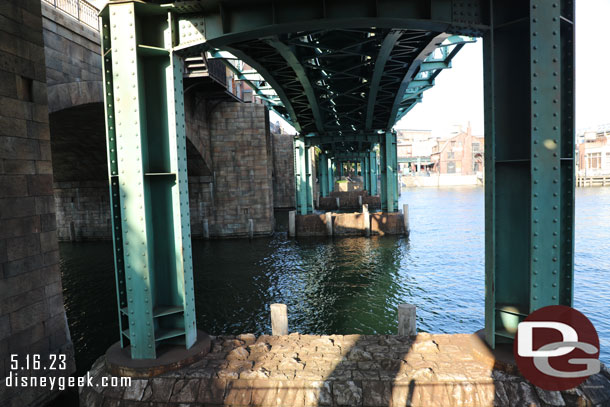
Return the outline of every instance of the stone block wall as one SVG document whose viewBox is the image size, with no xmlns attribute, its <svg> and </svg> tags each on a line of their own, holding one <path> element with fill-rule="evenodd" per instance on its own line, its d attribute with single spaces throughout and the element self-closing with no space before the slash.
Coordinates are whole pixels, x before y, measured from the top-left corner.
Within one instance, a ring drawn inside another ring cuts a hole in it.
<svg viewBox="0 0 610 407">
<path fill-rule="evenodd" d="M 40 0 L 3 1 L 0 10 L 0 115 L 0 406 L 43 405 L 52 395 L 45 387 L 25 388 L 6 387 L 6 379 L 10 372 L 10 354 L 17 354 L 20 362 L 24 362 L 26 355 L 39 354 L 43 363 L 48 364 L 50 354 L 67 354 L 68 365 L 66 370 L 18 371 L 20 376 L 58 375 L 67 376 L 74 371 L 73 349 L 68 329 L 63 303 L 53 194 L 51 155 Z"/>
<path fill-rule="evenodd" d="M 57 232 L 58 240 L 63 241 L 100 240 L 112 238 L 110 211 L 108 181 L 98 181 L 55 182 L 53 186 L 56 206 Z"/>
<path fill-rule="evenodd" d="M 288 209 L 295 208 L 295 198 L 294 155 L 293 135 L 283 134 L 273 134 L 273 184 L 274 206 L 279 209 Z"/>
<path fill-rule="evenodd" d="M 42 16 L 44 49 L 46 64 L 46 73 L 48 89 L 49 109 L 52 112 L 77 105 L 103 101 L 102 84 L 102 71 L 101 64 L 99 32 L 79 22 L 74 18 L 42 1 Z"/>
<path fill-rule="evenodd" d="M 222 102 L 214 107 L 204 119 L 198 117 L 197 121 L 210 120 L 207 124 L 210 134 L 209 146 L 212 176 L 189 177 L 189 189 L 192 235 L 202 236 L 202 221 L 207 218 L 211 237 L 236 237 L 248 235 L 248 220 L 253 219 L 255 235 L 267 235 L 273 232 L 274 226 L 272 176 L 273 169 L 271 136 L 269 130 L 268 113 L 265 107 L 258 104 L 246 103 Z M 197 115 L 202 114 L 200 110 L 195 110 Z"/>
</svg>

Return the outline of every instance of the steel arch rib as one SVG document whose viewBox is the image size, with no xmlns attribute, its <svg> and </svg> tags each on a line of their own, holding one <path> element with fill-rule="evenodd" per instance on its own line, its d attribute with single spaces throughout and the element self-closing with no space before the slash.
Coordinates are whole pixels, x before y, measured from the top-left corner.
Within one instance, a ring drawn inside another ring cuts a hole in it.
<svg viewBox="0 0 610 407">
<path fill-rule="evenodd" d="M 253 59 L 255 58 L 250 58 L 247 54 L 238 49 L 228 46 L 222 47 L 252 67 L 265 78 L 265 81 L 269 83 L 275 91 L 286 109 L 292 120 L 292 124 L 297 131 L 301 132 L 300 124 L 297 116 L 288 96 L 285 93 L 283 89 L 271 74 L 260 64 Z"/>
<path fill-rule="evenodd" d="M 376 59 L 374 71 L 370 86 L 366 116 L 366 122 L 365 126 L 366 130 L 371 130 L 375 106 L 381 79 L 382 78 L 386 63 L 390 57 L 394 46 L 402 34 L 400 31 L 391 31 L 384 40 L 381 48 Z"/>
<path fill-rule="evenodd" d="M 447 38 L 452 35 L 445 33 L 441 33 L 433 38 L 430 42 L 419 54 L 411 64 L 401 83 L 400 87 L 396 95 L 388 121 L 387 126 L 388 129 L 392 127 L 395 123 L 398 111 L 406 90 L 420 66 L 429 54 L 437 48 L 437 44 L 441 43 Z"/>
<path fill-rule="evenodd" d="M 265 41 L 271 46 L 276 49 L 281 56 L 285 59 L 287 63 L 295 72 L 304 90 L 313 115 L 317 131 L 320 133 L 324 133 L 324 127 L 318 102 L 312 85 L 303 66 L 289 47 L 278 39 L 276 38 Z"/>
</svg>

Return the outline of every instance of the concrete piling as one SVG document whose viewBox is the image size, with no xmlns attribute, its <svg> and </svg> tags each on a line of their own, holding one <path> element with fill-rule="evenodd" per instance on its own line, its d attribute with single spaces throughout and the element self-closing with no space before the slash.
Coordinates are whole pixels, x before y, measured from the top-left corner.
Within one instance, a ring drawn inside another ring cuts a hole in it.
<svg viewBox="0 0 610 407">
<path fill-rule="evenodd" d="M 368 206 L 368 204 L 363 204 L 362 207 L 363 219 L 365 235 L 366 237 L 370 237 L 371 233 L 371 229 L 370 216 Z"/>
<path fill-rule="evenodd" d="M 208 219 L 207 218 L 202 220 L 202 224 L 203 236 L 204 239 L 208 239 L 210 238 L 209 229 Z"/>
<path fill-rule="evenodd" d="M 409 211 L 408 204 L 403 204 L 403 217 L 404 227 L 405 233 L 409 234 Z"/>
<path fill-rule="evenodd" d="M 328 237 L 333 235 L 332 212 L 326 212 L 325 215 L 325 223 Z"/>
<path fill-rule="evenodd" d="M 287 305 L 283 304 L 276 303 L 270 305 L 271 314 L 272 334 L 274 336 L 284 335 L 288 335 Z"/>
<path fill-rule="evenodd" d="M 295 237 L 296 235 L 296 211 L 290 211 L 289 214 L 289 226 L 288 224 L 289 237 Z"/>
<path fill-rule="evenodd" d="M 416 336 L 416 306 L 412 304 L 398 304 L 398 335 L 407 336 Z"/>
</svg>

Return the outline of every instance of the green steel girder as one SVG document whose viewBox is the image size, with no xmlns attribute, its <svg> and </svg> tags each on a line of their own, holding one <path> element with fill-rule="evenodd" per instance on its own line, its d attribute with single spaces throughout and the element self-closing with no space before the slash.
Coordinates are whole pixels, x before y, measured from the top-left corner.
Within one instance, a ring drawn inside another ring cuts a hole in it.
<svg viewBox="0 0 610 407">
<path fill-rule="evenodd" d="M 323 153 L 319 155 L 318 167 L 320 171 L 320 192 L 322 197 L 327 197 L 329 193 L 328 175 L 329 169 L 328 164 L 328 160 L 325 154 Z"/>
<path fill-rule="evenodd" d="M 371 151 L 369 156 L 370 172 L 370 195 L 374 196 L 377 195 L 378 185 L 378 171 L 377 154 L 375 151 Z"/>
<path fill-rule="evenodd" d="M 454 37 L 447 43 L 442 43 L 442 39 L 450 37 L 443 31 L 473 35 L 486 31 L 484 7 L 476 1 L 466 6 L 456 1 L 431 0 L 425 8 L 415 2 L 407 6 L 384 0 L 377 0 L 372 10 L 370 1 L 355 0 L 348 5 L 295 1 L 276 1 L 271 6 L 268 2 L 252 0 L 245 8 L 241 3 L 207 2 L 177 2 L 170 6 L 181 14 L 181 20 L 195 19 L 207 38 L 194 45 L 190 34 L 180 46 L 183 51 L 200 51 L 199 47 L 228 50 L 258 71 L 274 87 L 286 113 L 276 99 L 270 99 L 255 88 L 255 92 L 265 100 L 275 102 L 273 108 L 291 122 L 301 134 L 316 132 L 321 138 L 373 130 L 383 133 L 420 100 L 423 90 L 418 82 L 408 87 L 418 73 L 433 72 L 435 77 L 444 67 L 449 67 L 450 58 L 420 71 L 422 63 L 437 46 L 442 49 L 464 43 L 462 37 Z M 416 97 L 414 93 L 403 99 L 404 92 L 414 87 L 418 92 Z M 310 14 L 317 7 L 324 12 Z"/>
<path fill-rule="evenodd" d="M 155 359 L 157 346 L 178 342 L 189 349 L 197 339 L 196 329 L 188 200 L 182 61 L 172 52 L 175 23 L 173 15 L 160 7 L 134 2 L 123 2 L 109 4 L 101 13 L 103 69 L 112 217 L 121 345 L 130 345 L 132 359 Z M 147 19 L 153 24 L 143 24 L 142 19 Z"/>
<path fill-rule="evenodd" d="M 549 305 L 571 305 L 573 292 L 574 160 L 574 5 L 572 1 L 552 2 L 541 0 L 530 0 L 518 8 L 497 2 L 493 3 L 491 9 L 494 25 L 484 38 L 485 121 L 486 128 L 485 157 L 486 185 L 485 197 L 486 271 L 486 339 L 491 345 L 512 340 L 518 323 L 534 310 Z"/>
</svg>

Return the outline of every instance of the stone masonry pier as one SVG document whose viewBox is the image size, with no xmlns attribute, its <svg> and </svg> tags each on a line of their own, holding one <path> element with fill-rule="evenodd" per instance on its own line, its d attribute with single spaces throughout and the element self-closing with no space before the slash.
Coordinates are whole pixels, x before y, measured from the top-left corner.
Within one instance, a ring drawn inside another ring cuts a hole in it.
<svg viewBox="0 0 610 407">
<path fill-rule="evenodd" d="M 415 337 L 347 335 L 318 336 L 293 334 L 286 336 L 255 336 L 249 335 L 214 337 L 211 351 L 205 358 L 186 368 L 149 379 L 133 379 L 130 388 L 84 388 L 80 393 L 81 405 L 90 407 L 137 406 L 158 407 L 165 406 L 258 406 L 262 407 L 347 406 L 373 407 L 438 406 L 597 406 L 610 404 L 610 371 L 603 367 L 602 373 L 592 376 L 578 388 L 563 392 L 546 392 L 532 386 L 520 376 L 493 369 L 494 361 L 476 336 L 467 334 L 435 335 L 421 333 Z M 107 374 L 104 357 L 100 357 L 90 371 L 96 384 Z"/>
</svg>

